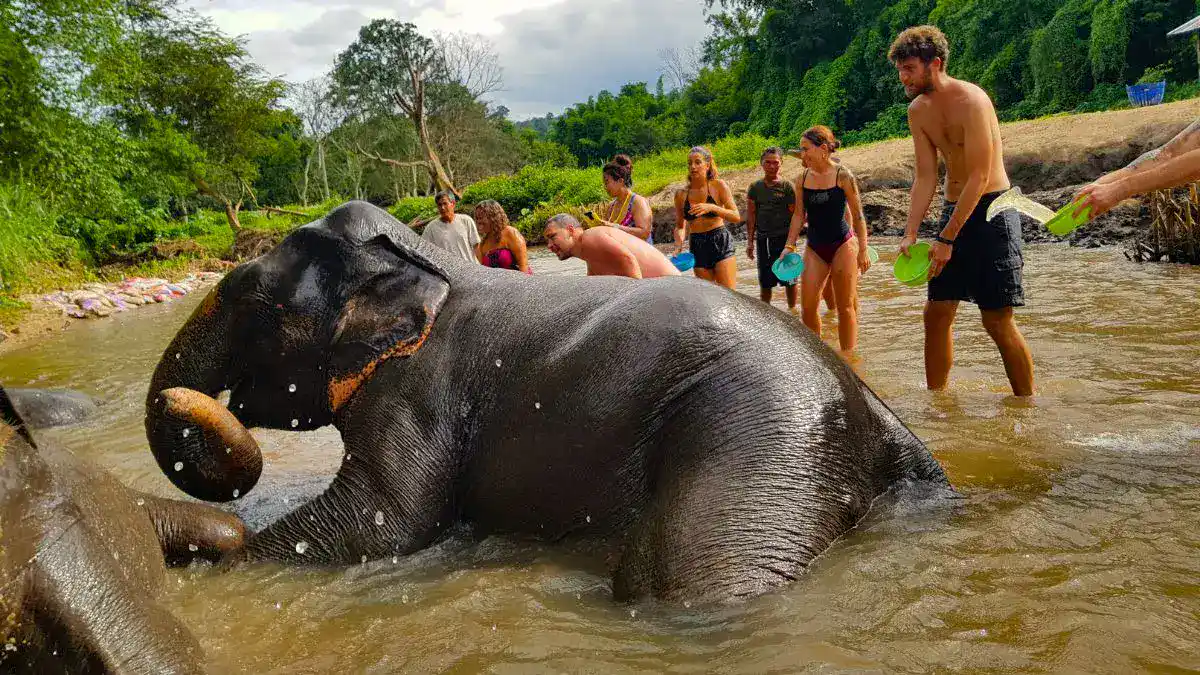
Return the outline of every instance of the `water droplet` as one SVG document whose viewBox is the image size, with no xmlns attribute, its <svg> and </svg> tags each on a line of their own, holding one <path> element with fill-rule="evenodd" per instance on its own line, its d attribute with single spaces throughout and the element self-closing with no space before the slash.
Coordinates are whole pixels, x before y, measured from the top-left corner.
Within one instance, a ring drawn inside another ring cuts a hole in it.
<svg viewBox="0 0 1200 675">
<path fill-rule="evenodd" d="M 402 603 L 407 604 L 409 600 L 409 596 L 407 594 L 403 594 L 401 600 L 402 598 Z"/>
<path fill-rule="evenodd" d="M 575 595 L 576 599 L 581 599 L 581 595 L 580 593 L 576 593 Z"/>
<path fill-rule="evenodd" d="M 136 502 L 139 507 L 145 505 L 145 500 L 140 498 Z"/>
<path fill-rule="evenodd" d="M 119 561 L 119 554 L 115 549 L 112 553 L 114 560 Z"/>
<path fill-rule="evenodd" d="M 298 427 L 299 423 L 299 419 L 292 419 L 291 422 L 291 427 L 294 428 Z"/>
<path fill-rule="evenodd" d="M 497 367 L 501 367 L 502 365 L 502 360 L 500 359 L 496 359 L 495 363 Z"/>
<path fill-rule="evenodd" d="M 199 550 L 197 545 L 193 544 L 188 544 L 188 548 L 190 552 L 196 552 Z"/>
<path fill-rule="evenodd" d="M 376 525 L 382 526 L 384 523 L 384 515 L 382 511 L 377 511 L 374 518 Z"/>
<path fill-rule="evenodd" d="M 348 461 L 352 459 L 352 455 L 351 453 L 347 453 L 345 457 L 346 460 Z"/>
<path fill-rule="evenodd" d="M 275 604 L 275 609 L 277 610 L 281 610 L 281 604 L 282 603 L 278 602 L 276 603 Z"/>
<path fill-rule="evenodd" d="M 366 555 L 362 555 L 361 558 L 361 562 L 362 564 L 366 564 L 367 560 L 367 556 Z"/>
<path fill-rule="evenodd" d="M 398 562 L 398 556 L 393 556 L 392 558 L 392 562 L 393 564 L 397 564 Z"/>
<path fill-rule="evenodd" d="M 635 618 L 637 613 L 637 611 L 636 609 L 632 609 L 631 608 L 630 613 L 631 618 Z"/>
<path fill-rule="evenodd" d="M 535 402 L 535 409 L 541 410 L 541 406 L 540 402 Z"/>
<path fill-rule="evenodd" d="M 225 450 L 226 454 L 231 454 L 232 451 L 230 447 L 226 447 Z"/>
<path fill-rule="evenodd" d="M 686 601 L 682 604 L 684 604 L 684 607 L 690 609 L 691 607 L 691 603 L 690 601 Z"/>
<path fill-rule="evenodd" d="M 184 462 L 180 461 L 174 464 L 174 469 L 177 471 L 181 471 L 183 468 L 183 463 Z"/>
<path fill-rule="evenodd" d="M 311 424 L 312 422 L 312 418 L 308 418 L 307 421 L 307 423 Z"/>
<path fill-rule="evenodd" d="M 294 384 L 289 384 L 288 389 L 289 392 L 292 393 L 296 392 L 297 388 L 295 384 L 293 383 Z"/>
<path fill-rule="evenodd" d="M 494 624 L 493 624 L 491 629 L 494 633 L 497 630 L 497 626 Z"/>
<path fill-rule="evenodd" d="M 186 428 L 185 427 L 182 431 L 182 436 L 183 438 L 187 438 L 190 434 L 190 429 Z"/>
<path fill-rule="evenodd" d="M 240 409 L 244 409 L 244 403 L 239 403 L 238 408 Z"/>
<path fill-rule="evenodd" d="M 304 554 L 308 547 L 308 542 L 301 541 L 296 543 L 295 550 L 300 554 Z"/>
<path fill-rule="evenodd" d="M 234 489 L 233 492 L 233 496 L 235 499 L 239 497 L 240 493 L 239 489 Z"/>
<path fill-rule="evenodd" d="M 182 359 L 181 358 L 181 353 L 176 353 L 175 358 L 178 360 Z"/>
<path fill-rule="evenodd" d="M 590 515 L 588 516 L 586 516 L 586 522 L 589 523 L 591 522 L 591 518 Z"/>
<path fill-rule="evenodd" d="M 5 646 L 5 651 L 8 651 L 13 652 L 17 651 L 17 647 L 12 643 L 6 643 Z"/>
</svg>

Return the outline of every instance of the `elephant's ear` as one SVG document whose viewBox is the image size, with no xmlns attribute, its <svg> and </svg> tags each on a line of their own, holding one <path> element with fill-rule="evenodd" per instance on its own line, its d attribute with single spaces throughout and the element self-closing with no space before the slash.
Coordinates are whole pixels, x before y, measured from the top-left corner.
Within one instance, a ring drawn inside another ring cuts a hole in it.
<svg viewBox="0 0 1200 675">
<path fill-rule="evenodd" d="M 0 422 L 7 425 L 28 442 L 30 446 L 36 448 L 37 446 L 29 431 L 27 426 L 20 414 L 16 409 L 6 390 L 0 385 Z"/>
<path fill-rule="evenodd" d="M 422 346 L 450 292 L 450 281 L 445 271 L 411 247 L 382 235 L 363 244 L 364 265 L 373 270 L 350 292 L 337 320 L 331 344 L 329 394 L 331 409 L 336 412 L 384 360 L 412 355 Z"/>
</svg>

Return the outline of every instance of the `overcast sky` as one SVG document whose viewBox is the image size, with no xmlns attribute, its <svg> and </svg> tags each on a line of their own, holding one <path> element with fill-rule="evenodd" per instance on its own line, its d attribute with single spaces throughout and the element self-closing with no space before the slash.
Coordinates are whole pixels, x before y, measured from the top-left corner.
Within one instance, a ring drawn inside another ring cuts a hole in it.
<svg viewBox="0 0 1200 675">
<path fill-rule="evenodd" d="M 245 35 L 249 52 L 269 73 L 296 83 L 329 70 L 336 55 L 354 40 L 360 27 L 374 18 L 386 17 L 413 22 L 424 33 L 455 30 L 483 34 L 494 42 L 504 71 L 505 90 L 492 95 L 495 102 L 508 107 L 514 120 L 558 112 L 604 89 L 615 91 L 628 81 L 646 81 L 652 88 L 662 69 L 658 51 L 665 48 L 685 49 L 700 42 L 707 33 L 700 0 L 258 0 L 189 0 L 190 4 L 230 36 Z"/>
</svg>

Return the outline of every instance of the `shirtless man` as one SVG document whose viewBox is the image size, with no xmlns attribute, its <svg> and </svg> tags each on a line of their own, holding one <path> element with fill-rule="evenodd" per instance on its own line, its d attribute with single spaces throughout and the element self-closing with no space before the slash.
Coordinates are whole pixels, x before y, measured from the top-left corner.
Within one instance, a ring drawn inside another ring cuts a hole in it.
<svg viewBox="0 0 1200 675">
<path fill-rule="evenodd" d="M 646 241 L 613 227 L 602 226 L 584 230 L 576 218 L 563 212 L 548 219 L 544 234 L 548 247 L 561 260 L 576 257 L 586 262 L 589 276 L 612 275 L 642 279 L 666 276 L 679 276 L 679 272 L 664 255 Z"/>
<path fill-rule="evenodd" d="M 1010 186 L 1003 161 L 1000 131 L 994 107 L 986 92 L 974 84 L 952 78 L 945 72 L 949 49 L 945 36 L 934 26 L 918 26 L 901 32 L 888 53 L 910 100 L 908 119 L 915 146 L 916 169 L 905 236 L 899 247 L 905 254 L 913 244 L 936 191 L 939 151 L 946 165 L 945 204 L 940 231 L 931 246 L 931 270 L 924 316 L 926 386 L 935 391 L 945 388 L 953 361 L 953 325 L 960 300 L 972 301 L 979 307 L 985 329 L 999 349 L 1012 390 L 1017 397 L 1034 394 L 1033 362 L 1030 351 L 1014 320 L 1013 308 L 1024 305 L 1022 282 L 1022 237 L 1019 216 L 1010 209 L 987 222 L 987 207 Z"/>
</svg>

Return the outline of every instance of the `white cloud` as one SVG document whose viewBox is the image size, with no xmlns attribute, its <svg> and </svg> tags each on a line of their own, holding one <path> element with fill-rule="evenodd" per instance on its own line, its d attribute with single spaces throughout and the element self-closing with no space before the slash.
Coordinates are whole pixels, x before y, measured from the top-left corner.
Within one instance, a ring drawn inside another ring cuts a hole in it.
<svg viewBox="0 0 1200 675">
<path fill-rule="evenodd" d="M 484 34 L 495 43 L 504 72 L 505 89 L 493 95 L 496 103 L 507 106 L 515 119 L 557 112 L 604 89 L 614 91 L 627 82 L 644 80 L 652 85 L 660 73 L 659 49 L 684 48 L 699 43 L 707 33 L 700 0 L 419 0 L 258 0 L 250 10 L 242 0 L 190 0 L 192 7 L 215 22 L 220 29 L 230 35 L 245 35 L 250 53 L 269 73 L 296 83 L 330 69 L 337 54 L 354 40 L 360 27 L 374 18 L 391 18 L 414 22 L 422 32 L 455 31 Z"/>
</svg>

